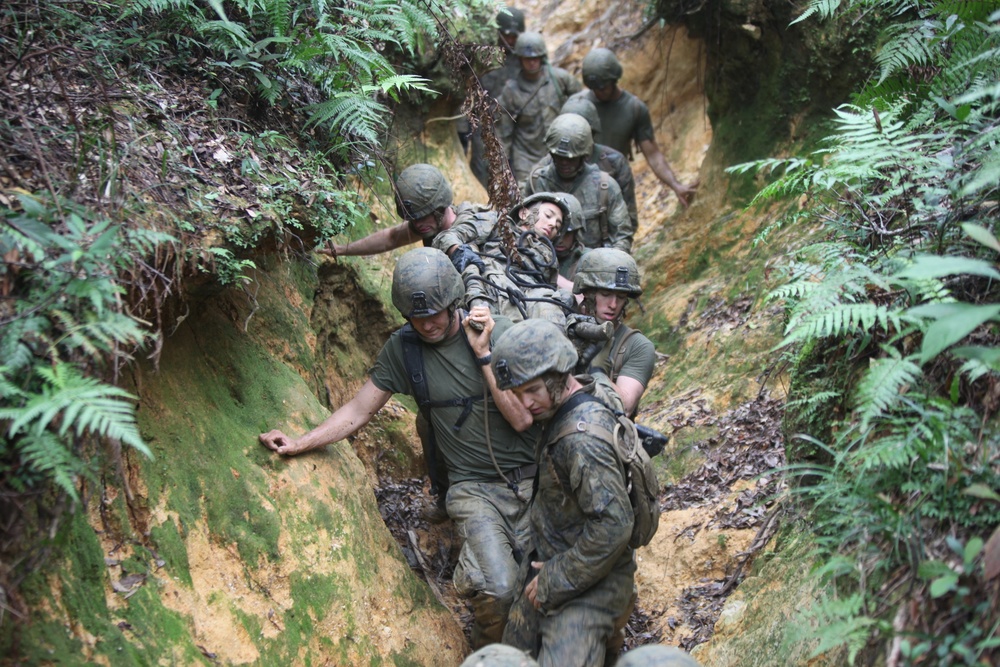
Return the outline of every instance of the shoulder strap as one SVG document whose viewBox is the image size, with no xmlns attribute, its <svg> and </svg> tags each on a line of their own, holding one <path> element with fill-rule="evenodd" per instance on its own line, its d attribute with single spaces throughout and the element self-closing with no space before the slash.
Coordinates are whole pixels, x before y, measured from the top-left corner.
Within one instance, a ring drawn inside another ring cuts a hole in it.
<svg viewBox="0 0 1000 667">
<path fill-rule="evenodd" d="M 404 367 L 407 374 L 414 397 L 421 412 L 429 423 L 429 390 L 424 373 L 424 369 L 422 348 L 419 337 L 410 323 L 406 323 L 401 330 L 401 338 L 403 346 Z"/>
<path fill-rule="evenodd" d="M 424 370 L 424 366 L 422 344 L 411 324 L 406 323 L 401 330 L 401 336 L 404 354 L 404 365 L 414 397 L 421 413 L 433 430 L 430 414 L 431 408 L 463 406 L 463 410 L 451 430 L 458 432 L 471 413 L 475 401 L 483 400 L 483 396 L 479 395 L 432 401 L 429 395 L 429 388 Z M 469 345 L 466 337 L 466 345 Z"/>
<path fill-rule="evenodd" d="M 639 332 L 623 324 L 622 326 L 626 331 L 615 343 L 609 354 L 612 363 L 611 372 L 611 378 L 612 382 L 616 382 L 624 363 L 625 349 L 626 342 L 634 335 Z"/>
<path fill-rule="evenodd" d="M 609 243 L 610 239 L 608 228 L 608 209 L 609 187 L 607 180 L 609 177 L 603 171 L 597 170 L 596 175 L 599 191 L 599 208 L 598 213 L 601 238 L 601 243 L 605 244 Z"/>
</svg>

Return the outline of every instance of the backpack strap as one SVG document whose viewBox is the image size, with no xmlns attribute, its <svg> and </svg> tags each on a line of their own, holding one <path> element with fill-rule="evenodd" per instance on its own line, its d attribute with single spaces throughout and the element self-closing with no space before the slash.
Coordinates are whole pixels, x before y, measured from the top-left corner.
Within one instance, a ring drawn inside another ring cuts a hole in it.
<svg viewBox="0 0 1000 667">
<path fill-rule="evenodd" d="M 612 348 L 609 353 L 609 358 L 612 364 L 610 378 L 612 382 L 616 382 L 620 374 L 621 369 L 624 364 L 625 348 L 626 342 L 634 335 L 638 333 L 638 331 L 622 324 L 625 333 L 613 343 Z"/>
<path fill-rule="evenodd" d="M 401 335 L 404 351 L 404 364 L 414 397 L 421 412 L 430 425 L 430 410 L 434 408 L 463 406 L 463 410 L 457 420 L 452 426 L 453 431 L 458 432 L 464 423 L 470 415 L 476 401 L 484 400 L 479 395 L 439 400 L 430 400 L 429 389 L 424 369 L 422 344 L 411 324 L 407 323 L 402 328 Z M 467 347 L 469 342 L 465 337 Z"/>
<path fill-rule="evenodd" d="M 603 171 L 597 170 L 596 177 L 598 182 L 599 196 L 599 203 L 598 216 L 601 238 L 601 244 L 606 246 L 610 243 L 608 210 L 609 186 L 608 179 L 611 179 Z"/>
</svg>

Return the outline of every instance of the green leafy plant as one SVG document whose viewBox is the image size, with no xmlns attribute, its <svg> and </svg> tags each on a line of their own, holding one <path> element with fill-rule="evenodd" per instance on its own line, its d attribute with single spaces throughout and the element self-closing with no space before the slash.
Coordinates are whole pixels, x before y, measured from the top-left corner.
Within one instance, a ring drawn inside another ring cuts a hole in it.
<svg viewBox="0 0 1000 667">
<path fill-rule="evenodd" d="M 814 394 L 802 386 L 787 407 L 803 425 L 817 408 L 836 398 L 846 408 L 829 427 L 826 443 L 807 433 L 789 433 L 823 455 L 791 464 L 790 473 L 802 481 L 793 491 L 813 523 L 819 548 L 817 572 L 830 591 L 801 621 L 805 634 L 818 639 L 815 655 L 843 645 L 851 664 L 878 643 L 890 643 L 905 663 L 975 664 L 996 657 L 998 623 L 974 566 L 984 538 L 996 525 L 992 496 L 1000 486 L 1000 433 L 993 418 L 998 407 L 991 396 L 1000 384 L 1000 273 L 996 266 L 1000 244 L 996 236 L 997 146 L 1000 63 L 1000 3 L 815 1 L 806 6 L 798 20 L 828 18 L 838 11 L 853 11 L 885 23 L 874 76 L 849 104 L 835 110 L 834 130 L 821 150 L 808 156 L 763 160 L 731 168 L 733 174 L 756 170 L 771 177 L 754 202 L 807 197 L 808 207 L 780 225 L 820 223 L 826 239 L 801 250 L 787 268 L 787 282 L 770 294 L 788 308 L 783 352 L 803 350 L 794 371 L 804 384 L 824 375 L 825 368 L 809 366 L 807 359 L 843 359 L 847 369 Z"/>
</svg>

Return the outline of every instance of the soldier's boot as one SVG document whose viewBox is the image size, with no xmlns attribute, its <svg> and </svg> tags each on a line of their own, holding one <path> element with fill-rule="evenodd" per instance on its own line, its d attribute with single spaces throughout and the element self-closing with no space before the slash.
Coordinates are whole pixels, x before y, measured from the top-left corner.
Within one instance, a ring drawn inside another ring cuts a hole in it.
<svg viewBox="0 0 1000 667">
<path fill-rule="evenodd" d="M 615 620 L 614 629 L 606 644 L 604 667 L 613 667 L 616 663 L 624 645 L 625 637 L 625 629 L 629 619 L 637 601 L 637 589 L 633 586 L 632 595 L 624 612 Z"/>
<path fill-rule="evenodd" d="M 473 607 L 474 619 L 472 630 L 472 648 L 475 650 L 489 644 L 501 642 L 505 625 L 513 602 L 512 596 L 497 597 L 480 591 L 469 599 Z"/>
</svg>

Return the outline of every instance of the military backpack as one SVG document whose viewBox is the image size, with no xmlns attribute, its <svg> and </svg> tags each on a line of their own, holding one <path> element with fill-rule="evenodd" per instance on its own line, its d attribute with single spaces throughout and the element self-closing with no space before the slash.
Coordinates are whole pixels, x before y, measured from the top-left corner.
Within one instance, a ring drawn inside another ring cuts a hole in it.
<svg viewBox="0 0 1000 667">
<path fill-rule="evenodd" d="M 616 414 L 617 423 L 611 431 L 599 425 L 582 421 L 567 424 L 553 435 L 541 434 L 546 444 L 553 444 L 574 433 L 587 432 L 613 445 L 612 448 L 625 473 L 625 486 L 634 515 L 634 522 L 629 547 L 636 548 L 647 545 L 657 531 L 660 511 L 658 498 L 659 486 L 654 467 L 632 420 L 621 414 Z M 550 422 L 554 423 L 561 414 L 586 401 L 601 401 L 588 392 L 580 391 L 573 395 L 561 406 Z"/>
</svg>

